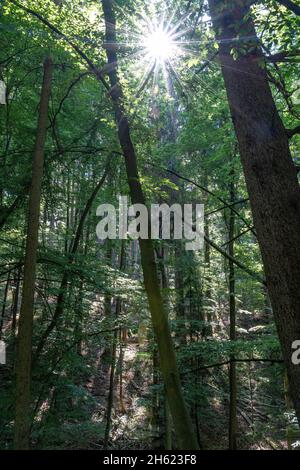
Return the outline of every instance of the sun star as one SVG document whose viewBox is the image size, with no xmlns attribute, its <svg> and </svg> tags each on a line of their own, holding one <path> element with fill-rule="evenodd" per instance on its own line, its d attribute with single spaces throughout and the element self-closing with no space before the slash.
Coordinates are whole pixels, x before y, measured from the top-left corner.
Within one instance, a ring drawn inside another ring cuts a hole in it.
<svg viewBox="0 0 300 470">
<path fill-rule="evenodd" d="M 174 54 L 175 46 L 170 35 L 165 31 L 161 28 L 160 28 L 150 33 L 145 39 L 144 42 L 144 47 L 146 51 L 150 58 L 162 63 L 167 61 Z"/>
</svg>

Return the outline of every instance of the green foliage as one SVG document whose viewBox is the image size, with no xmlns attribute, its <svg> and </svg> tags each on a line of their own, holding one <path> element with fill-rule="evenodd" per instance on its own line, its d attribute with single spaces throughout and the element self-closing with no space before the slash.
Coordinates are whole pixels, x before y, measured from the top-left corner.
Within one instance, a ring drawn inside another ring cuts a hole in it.
<svg viewBox="0 0 300 470">
<path fill-rule="evenodd" d="M 138 429 L 143 436 L 162 435 L 164 390 L 155 362 L 156 347 L 144 291 L 138 243 L 127 240 L 122 249 L 120 240 L 101 242 L 96 239 L 96 206 L 108 202 L 117 206 L 119 196 L 128 194 L 124 165 L 117 135 L 112 104 L 109 95 L 71 45 L 34 16 L 6 0 L 1 7 L 0 79 L 7 85 L 7 106 L 0 105 L 0 208 L 6 224 L 1 225 L 0 248 L 1 308 L 4 313 L 4 338 L 9 347 L 8 366 L 1 370 L 0 448 L 12 448 L 14 393 L 13 372 L 15 344 L 13 316 L 18 316 L 22 291 L 22 271 L 27 220 L 27 204 L 44 58 L 50 54 L 55 65 L 50 104 L 42 194 L 34 321 L 33 355 L 55 314 L 59 294 L 63 293 L 63 315 L 56 321 L 34 366 L 32 386 L 32 447 L 44 449 L 84 449 L 102 447 L 106 418 L 107 381 L 102 376 L 112 362 L 111 353 L 113 342 L 118 346 L 115 391 L 123 374 L 127 412 L 124 439 L 135 437 L 136 416 L 127 401 L 136 392 L 135 406 L 151 410 L 159 407 L 157 427 L 147 416 Z M 217 55 L 218 48 L 203 2 L 168 2 L 174 24 L 183 17 L 182 53 L 173 71 L 158 72 L 145 84 L 146 71 L 135 37 L 140 33 L 142 14 L 153 15 L 151 1 L 115 1 L 118 35 L 119 76 L 124 93 L 123 106 L 127 113 L 136 150 L 141 181 L 148 203 L 176 202 L 205 204 L 206 235 L 227 253 L 228 241 L 230 184 L 234 182 L 236 206 L 234 257 L 253 272 L 263 275 L 261 258 L 253 227 L 252 215 Z M 241 268 L 235 267 L 235 296 L 237 308 L 237 340 L 229 340 L 229 286 L 228 259 L 207 244 L 199 253 L 189 253 L 178 240 L 155 241 L 157 265 L 176 349 L 184 391 L 194 422 L 198 419 L 206 448 L 227 447 L 227 441 L 215 442 L 215 434 L 223 435 L 228 416 L 228 362 L 233 354 L 238 359 L 281 359 L 277 336 L 264 287 Z M 238 366 L 239 419 L 241 447 L 259 446 L 267 435 L 282 442 L 286 423 L 281 364 L 240 362 Z M 21 4 L 37 12 L 80 48 L 106 79 L 103 16 L 99 1 L 64 0 L 59 8 L 53 0 L 19 0 Z M 299 50 L 298 18 L 272 0 L 252 6 L 252 13 L 265 56 Z M 300 113 L 298 56 L 290 55 L 287 61 L 277 63 L 261 60 L 268 72 L 276 104 L 287 128 L 297 127 Z M 78 250 L 71 257 L 70 249 L 86 204 L 105 169 L 108 158 L 111 164 L 107 179 L 95 198 L 84 224 Z M 232 53 L 236 59 L 251 52 L 256 44 L 234 47 Z M 299 163 L 299 135 L 291 141 L 292 158 Z M 146 324 L 147 337 L 145 344 L 137 346 L 139 327 Z M 123 416 L 116 403 L 113 417 L 117 429 Z M 100 380 L 104 398 L 92 388 L 95 378 Z M 249 419 L 249 395 L 258 411 Z M 121 249 L 125 251 L 125 266 L 120 269 Z M 128 332 L 128 342 L 121 340 L 120 330 Z M 116 315 L 116 302 L 121 301 L 121 314 Z M 124 364 L 120 364 L 121 347 L 125 349 Z M 61 287 L 64 274 L 68 283 Z M 5 286 L 8 281 L 8 293 L 5 299 Z M 191 14 L 185 15 L 188 3 Z M 20 298 L 15 306 L 16 291 Z M 241 443 L 244 434 L 248 442 Z"/>
</svg>

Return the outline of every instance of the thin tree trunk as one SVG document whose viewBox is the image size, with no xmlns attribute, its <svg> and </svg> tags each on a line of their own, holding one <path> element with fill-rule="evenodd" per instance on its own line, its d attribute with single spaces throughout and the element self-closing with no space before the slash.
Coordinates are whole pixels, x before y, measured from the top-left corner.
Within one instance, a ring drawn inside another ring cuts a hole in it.
<svg viewBox="0 0 300 470">
<path fill-rule="evenodd" d="M 104 317 L 105 319 L 110 321 L 111 320 L 112 308 L 112 296 L 109 290 L 105 292 L 104 297 L 104 303 L 103 307 L 104 313 Z M 111 346 L 109 342 L 106 342 L 104 348 L 101 358 L 102 361 L 104 366 L 108 365 L 111 355 Z M 107 265 L 111 266 L 113 262 L 113 254 L 112 245 L 109 239 L 106 242 L 106 250 L 105 257 Z"/>
<path fill-rule="evenodd" d="M 24 194 L 16 196 L 16 197 L 10 206 L 6 208 L 2 208 L 1 210 L 0 219 L 0 231 L 2 228 L 6 223 L 9 217 L 21 203 L 23 198 L 23 195 Z"/>
<path fill-rule="evenodd" d="M 205 274 L 205 295 L 206 313 L 205 318 L 207 325 L 204 329 L 204 336 L 213 336 L 213 320 L 212 309 L 213 305 L 212 300 L 212 294 L 211 281 L 212 281 L 210 273 L 211 267 L 211 260 L 210 245 L 207 241 L 210 237 L 209 217 L 206 215 L 204 215 L 204 234 L 206 238 L 204 245 L 204 252 Z M 207 172 L 205 172 L 204 179 L 204 186 L 208 188 L 208 181 Z M 205 200 L 209 199 L 207 194 L 205 194 Z"/>
<path fill-rule="evenodd" d="M 69 281 L 70 274 L 70 270 L 64 270 L 58 294 L 56 306 L 53 317 L 45 331 L 41 337 L 34 355 L 34 364 L 46 344 L 47 339 L 57 324 L 58 320 L 62 317 L 64 309 L 66 293 Z M 103 175 L 91 194 L 87 202 L 80 218 L 74 238 L 70 245 L 68 259 L 69 265 L 73 263 L 75 254 L 76 254 L 82 235 L 85 221 L 99 190 L 104 184 L 109 168 L 107 165 Z"/>
<path fill-rule="evenodd" d="M 83 288 L 84 284 L 83 282 L 83 278 L 81 277 L 78 288 L 78 293 L 76 297 L 76 301 L 74 307 L 75 324 L 74 331 L 74 338 L 76 342 L 76 351 L 78 355 L 81 355 L 82 351 L 82 326 L 83 304 L 83 294 L 84 296 Z"/>
<path fill-rule="evenodd" d="M 124 329 L 120 328 L 119 333 L 119 408 L 121 413 L 123 414 L 126 412 L 126 408 L 124 403 L 123 394 L 123 374 L 124 354 L 124 350 L 126 343 L 124 342 L 123 335 L 123 330 Z"/>
<path fill-rule="evenodd" d="M 164 438 L 164 444 L 165 450 L 172 450 L 172 421 L 170 412 L 168 402 L 164 396 L 164 421 L 165 425 Z"/>
<path fill-rule="evenodd" d="M 164 421 L 164 427 L 163 431 L 164 437 L 164 444 L 165 450 L 172 450 L 172 421 L 165 388 L 164 389 L 163 403 Z M 166 256 L 165 248 L 162 246 L 158 253 L 160 262 L 159 261 L 160 279 L 160 283 L 163 294 L 164 303 L 167 309 L 168 304 L 168 300 L 167 289 L 169 288 L 168 281 L 165 268 Z"/>
<path fill-rule="evenodd" d="M 110 373 L 109 390 L 107 408 L 107 417 L 105 434 L 104 443 L 104 449 L 107 449 L 109 440 L 111 425 L 111 419 L 113 407 L 114 389 L 114 384 L 116 364 L 116 360 L 117 342 L 120 330 L 116 329 L 113 336 L 113 341 L 111 351 L 111 366 Z M 125 256 L 125 244 L 122 240 L 121 248 L 119 268 L 122 272 L 124 266 Z M 119 296 L 116 301 L 116 306 L 115 315 L 117 319 L 120 316 L 121 310 L 121 299 Z"/>
<path fill-rule="evenodd" d="M 155 440 L 160 437 L 160 418 L 159 414 L 160 406 L 160 396 L 158 388 L 160 381 L 159 367 L 158 352 L 155 344 L 153 349 L 152 358 L 152 382 L 154 386 L 151 403 L 151 427 L 153 436 Z"/>
<path fill-rule="evenodd" d="M 157 341 L 160 359 L 160 364 L 170 409 L 172 415 L 179 449 L 198 449 L 197 441 L 193 431 L 192 425 L 183 397 L 173 344 L 169 326 L 160 290 L 156 267 L 153 245 L 151 239 L 145 240 L 139 239 L 144 282 L 148 299 L 152 322 Z M 122 107 L 122 92 L 116 70 L 117 65 L 116 43 L 115 15 L 112 6 L 112 0 L 102 0 L 106 27 L 106 49 L 109 67 L 109 75 L 111 87 L 111 96 L 114 103 L 119 140 L 125 159 L 125 164 L 132 203 L 146 204 L 138 173 L 135 151 L 131 138 L 128 121 Z"/>
<path fill-rule="evenodd" d="M 14 292 L 12 304 L 12 330 L 15 335 L 15 333 L 17 320 L 17 316 L 19 300 L 20 282 L 21 272 L 21 268 L 18 268 L 16 272 L 16 279 Z"/>
<path fill-rule="evenodd" d="M 69 234 L 70 228 L 70 199 L 71 201 L 70 192 L 70 172 L 68 172 L 67 177 L 67 201 L 66 214 L 66 224 L 65 243 L 65 252 L 66 256 L 69 250 L 69 242 L 70 232 Z"/>
<path fill-rule="evenodd" d="M 46 58 L 44 65 L 44 73 L 39 110 L 38 126 L 33 159 L 32 177 L 29 200 L 28 224 L 25 255 L 23 288 L 18 335 L 18 339 L 16 361 L 16 394 L 15 427 L 14 447 L 17 449 L 29 449 L 30 427 L 30 393 L 31 371 L 32 338 L 34 295 L 36 268 L 40 207 L 41 189 L 43 173 L 44 159 L 44 150 L 47 128 L 47 117 L 53 68 L 52 59 Z"/>
<path fill-rule="evenodd" d="M 84 283 L 84 278 L 82 275 L 79 282 L 77 300 L 74 307 L 75 318 L 74 337 L 76 341 L 76 350 L 78 355 L 82 355 L 82 344 L 83 322 L 83 313 Z M 85 245 L 83 251 L 83 255 L 87 258 L 89 245 L 90 227 L 88 222 L 87 226 L 85 240 Z"/>
<path fill-rule="evenodd" d="M 1 339 L 3 331 L 4 320 L 5 316 L 6 308 L 8 293 L 10 281 L 10 273 L 9 271 L 5 287 L 4 292 L 2 309 L 1 313 L 0 328 L 0 339 Z"/>
<path fill-rule="evenodd" d="M 210 10 L 219 46 L 219 55 L 230 108 L 237 138 L 259 244 L 262 253 L 268 290 L 289 379 L 291 394 L 299 424 L 300 422 L 300 367 L 291 363 L 292 343 L 300 338 L 300 191 L 295 167 L 290 154 L 287 135 L 275 105 L 268 82 L 266 70 L 263 65 L 263 56 L 259 47 L 253 22 L 250 16 L 245 19 L 250 10 L 244 1 L 233 0 L 209 0 Z M 231 55 L 232 48 L 238 48 L 239 43 L 243 45 L 243 51 L 235 61 Z"/>
<path fill-rule="evenodd" d="M 175 272 L 175 282 L 176 304 L 175 308 L 176 314 L 176 319 L 179 325 L 177 336 L 179 344 L 186 345 L 187 336 L 186 338 L 185 324 L 185 320 L 184 285 L 184 273 L 183 264 L 184 266 L 183 257 L 183 248 L 180 240 L 175 240 L 174 254 L 175 258 L 175 264 L 174 268 Z"/>
<path fill-rule="evenodd" d="M 116 363 L 116 354 L 118 334 L 118 330 L 116 330 L 113 336 L 113 340 L 111 352 L 111 364 L 110 369 L 109 390 L 107 404 L 107 415 L 105 432 L 104 443 L 104 449 L 107 450 L 109 441 L 111 426 L 111 421 L 113 406 L 114 384 L 115 373 Z M 118 305 L 118 300 L 117 303 Z"/>
<path fill-rule="evenodd" d="M 237 386 L 236 369 L 235 354 L 230 354 L 229 377 L 230 396 L 229 423 L 229 450 L 237 450 Z M 236 337 L 236 312 L 235 289 L 235 269 L 233 261 L 229 259 L 229 302 L 230 324 L 230 341 L 235 341 Z M 229 220 L 229 244 L 228 248 L 230 257 L 234 257 L 234 243 L 235 221 L 235 214 L 231 209 Z M 231 173 L 232 180 L 230 184 L 230 202 L 233 203 L 235 199 L 234 174 L 233 169 Z"/>
<path fill-rule="evenodd" d="M 121 413 L 125 414 L 126 410 L 126 409 L 123 398 L 123 373 L 124 357 L 126 346 L 127 339 L 126 334 L 126 329 L 121 326 L 120 325 L 119 334 L 119 369 L 118 374 L 119 372 L 119 405 Z M 126 269 L 127 259 L 126 244 L 124 243 L 122 244 L 123 248 L 123 252 L 122 257 L 123 255 L 122 265 L 124 272 Z"/>
</svg>

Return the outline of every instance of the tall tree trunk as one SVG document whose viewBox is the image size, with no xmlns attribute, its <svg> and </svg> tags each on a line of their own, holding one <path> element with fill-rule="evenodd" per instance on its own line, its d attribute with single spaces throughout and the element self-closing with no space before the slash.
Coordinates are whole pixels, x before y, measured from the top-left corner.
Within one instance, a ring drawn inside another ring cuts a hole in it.
<svg viewBox="0 0 300 470">
<path fill-rule="evenodd" d="M 118 338 L 118 329 L 114 333 L 112 341 L 111 358 L 110 370 L 109 387 L 108 397 L 107 404 L 107 413 L 105 433 L 104 442 L 104 449 L 108 448 L 111 426 L 111 420 L 113 407 L 114 391 L 114 387 L 116 363 L 117 340 Z M 117 303 L 117 310 L 119 307 L 120 301 L 118 298 Z"/>
<path fill-rule="evenodd" d="M 209 215 L 204 215 L 204 234 L 206 238 L 204 245 L 204 252 L 205 274 L 205 306 L 206 304 L 205 320 L 207 324 L 204 329 L 204 336 L 213 336 L 213 317 L 212 313 L 213 311 L 212 292 L 211 281 L 212 283 L 211 274 L 211 260 L 210 245 L 207 241 L 210 237 Z M 205 171 L 204 178 L 204 186 L 208 188 L 209 184 L 208 178 L 207 171 Z M 204 203 L 208 198 L 208 194 L 203 195 L 205 199 Z"/>
<path fill-rule="evenodd" d="M 16 398 L 15 421 L 15 430 L 14 445 L 16 449 L 29 449 L 30 425 L 30 393 L 31 371 L 32 338 L 34 295 L 38 241 L 41 189 L 43 173 L 44 159 L 44 150 L 47 128 L 47 118 L 53 68 L 52 59 L 46 58 L 44 65 L 44 74 L 39 109 L 38 126 L 33 159 L 31 189 L 30 187 L 28 222 L 24 268 L 24 276 L 23 289 L 18 332 L 18 339 L 16 361 Z"/>
<path fill-rule="evenodd" d="M 165 450 L 172 450 L 172 422 L 168 402 L 165 387 L 164 390 L 163 402 L 164 426 L 163 432 L 164 438 L 164 444 Z M 160 283 L 161 288 L 163 293 L 163 301 L 167 309 L 169 300 L 168 295 L 167 290 L 169 286 L 167 275 L 165 267 L 166 259 L 166 252 L 164 246 L 157 250 L 157 255 L 159 259 Z"/>
<path fill-rule="evenodd" d="M 110 377 L 109 386 L 108 400 L 107 407 L 107 417 L 105 433 L 104 444 L 104 449 L 108 448 L 109 439 L 111 427 L 111 420 L 113 407 L 114 395 L 114 386 L 115 376 L 116 362 L 117 346 L 117 342 L 120 331 L 116 329 L 113 336 L 111 351 Z M 120 257 L 119 268 L 121 272 L 124 268 L 125 258 L 125 244 L 122 239 Z M 121 297 L 117 297 L 116 304 L 115 317 L 118 318 L 121 312 Z"/>
<path fill-rule="evenodd" d="M 154 387 L 152 394 L 151 407 L 151 425 L 152 433 L 154 437 L 154 440 L 161 438 L 160 427 L 160 414 L 159 412 L 161 408 L 161 404 L 160 395 L 158 387 L 160 384 L 159 361 L 156 345 L 155 344 L 153 348 L 152 359 L 152 383 Z"/>
<path fill-rule="evenodd" d="M 77 342 L 76 347 L 77 354 L 80 355 L 82 354 L 82 347 L 83 325 L 83 317 L 84 307 L 83 303 L 84 293 L 84 278 L 82 275 L 79 282 L 77 298 L 76 302 L 74 306 L 75 320 L 74 334 L 74 338 Z M 90 228 L 89 223 L 87 225 L 85 239 L 85 245 L 83 251 L 84 258 L 85 256 L 86 258 L 88 254 L 89 244 Z"/>
<path fill-rule="evenodd" d="M 230 398 L 229 421 L 229 450 L 237 450 L 237 440 L 236 442 L 237 434 L 237 384 L 236 369 L 235 354 L 230 354 L 229 377 Z M 229 302 L 230 324 L 230 340 L 235 342 L 236 336 L 236 311 L 235 288 L 235 266 L 231 258 L 229 261 Z M 234 244 L 235 220 L 235 214 L 231 209 L 229 220 L 229 244 L 228 248 L 229 254 L 234 259 Z M 232 179 L 230 186 L 230 202 L 234 203 L 235 198 L 234 171 L 231 172 Z"/>
<path fill-rule="evenodd" d="M 104 318 L 107 320 L 111 321 L 112 309 L 112 296 L 110 291 L 106 291 L 104 295 L 104 303 L 103 307 L 104 311 Z M 112 244 L 110 240 L 106 240 L 106 250 L 105 254 L 106 262 L 108 266 L 112 266 L 113 264 L 113 251 Z M 111 357 L 111 346 L 109 341 L 106 341 L 104 349 L 101 358 L 105 366 L 109 364 L 109 361 Z"/>
<path fill-rule="evenodd" d="M 192 425 L 183 397 L 173 344 L 167 317 L 164 307 L 157 274 L 152 240 L 139 240 L 145 289 L 147 294 L 153 326 L 157 341 L 160 360 L 160 365 L 165 385 L 169 405 L 172 416 L 178 443 L 179 449 L 198 449 L 197 441 L 193 431 Z M 111 86 L 111 96 L 114 103 L 119 140 L 125 159 L 125 164 L 132 203 L 146 204 L 138 173 L 135 151 L 131 138 L 128 121 L 122 106 L 122 91 L 117 77 L 116 30 L 115 26 L 116 22 L 111 0 L 102 0 L 104 14 L 106 26 L 106 49 L 109 68 L 108 72 Z"/>
<path fill-rule="evenodd" d="M 74 327 L 74 338 L 76 342 L 76 351 L 79 356 L 81 355 L 82 351 L 82 342 L 83 312 L 83 301 L 84 291 L 83 287 L 84 287 L 83 277 L 81 277 L 79 283 L 78 290 L 74 307 L 75 326 Z"/>
<path fill-rule="evenodd" d="M 124 414 L 126 413 L 126 408 L 124 403 L 123 388 L 123 376 L 124 354 L 125 354 L 124 350 L 126 346 L 126 342 L 124 339 L 124 329 L 120 326 L 119 335 L 119 387 L 119 408 L 121 413 Z"/>
<path fill-rule="evenodd" d="M 292 342 L 300 338 L 300 191 L 295 168 L 289 150 L 287 134 L 278 113 L 272 96 L 263 62 L 262 52 L 259 47 L 253 22 L 251 16 L 245 17 L 250 11 L 246 1 L 234 0 L 209 0 L 210 11 L 219 45 L 219 55 L 230 108 L 239 146 L 240 153 L 251 204 L 254 222 L 265 268 L 267 284 L 276 324 L 290 383 L 290 390 L 299 423 L 300 421 L 300 367 L 291 363 Z M 244 52 L 234 61 L 231 52 L 232 48 L 238 48 L 241 43 Z"/>
<path fill-rule="evenodd" d="M 21 269 L 20 267 L 16 270 L 15 277 L 16 275 L 14 294 L 13 292 L 12 307 L 11 311 L 12 323 L 12 330 L 15 336 L 17 319 L 17 315 L 19 302 L 20 280 L 21 276 Z"/>
</svg>

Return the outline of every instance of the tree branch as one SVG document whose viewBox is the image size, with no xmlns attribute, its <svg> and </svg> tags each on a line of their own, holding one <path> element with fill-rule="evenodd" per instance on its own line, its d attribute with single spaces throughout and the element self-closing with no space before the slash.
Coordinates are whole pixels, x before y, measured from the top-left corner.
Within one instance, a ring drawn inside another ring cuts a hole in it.
<svg viewBox="0 0 300 470">
<path fill-rule="evenodd" d="M 248 228 L 243 231 L 239 233 L 234 237 L 228 241 L 221 245 L 221 247 L 227 246 L 228 245 L 238 239 L 242 236 L 250 231 L 250 228 Z"/>
<path fill-rule="evenodd" d="M 253 271 L 243 264 L 239 262 L 236 258 L 234 258 L 227 253 L 228 252 L 224 250 L 220 247 L 218 245 L 205 235 L 204 234 L 204 239 L 208 244 L 222 255 L 222 256 L 231 261 L 238 267 L 248 274 L 257 281 L 266 286 L 266 282 L 264 278 L 263 278 L 258 274 Z"/>
<path fill-rule="evenodd" d="M 284 6 L 298 16 L 300 16 L 300 6 L 299 6 L 290 0 L 275 0 L 279 3 Z"/>
<path fill-rule="evenodd" d="M 190 373 L 196 372 L 200 370 L 204 370 L 217 367 L 221 367 L 222 366 L 231 364 L 232 362 L 239 363 L 245 363 L 258 362 L 275 364 L 277 363 L 281 364 L 284 363 L 283 359 L 268 359 L 262 358 L 242 359 L 236 358 L 234 359 L 233 359 L 222 362 L 199 367 L 195 369 L 190 370 L 183 372 L 182 376 L 183 375 Z"/>
<path fill-rule="evenodd" d="M 83 72 L 76 78 L 71 82 L 65 94 L 61 100 L 57 109 L 54 115 L 51 120 L 51 125 L 48 127 L 54 127 L 55 125 L 58 114 L 60 113 L 62 108 L 65 101 L 68 97 L 71 91 L 80 81 L 83 77 L 85 77 L 90 73 L 88 72 Z"/>
<path fill-rule="evenodd" d="M 37 12 L 20 4 L 14 0 L 8 0 L 13 4 L 27 13 L 37 18 L 52 31 L 56 33 L 57 35 L 71 46 L 85 62 L 89 68 L 101 82 L 108 92 L 110 88 L 103 77 L 101 72 L 83 51 L 60 30 L 41 15 Z"/>
<path fill-rule="evenodd" d="M 253 228 L 239 213 L 239 212 L 234 209 L 232 205 L 226 201 L 221 197 L 217 195 L 213 192 L 192 180 L 179 174 L 176 172 L 170 169 L 162 167 L 158 167 L 158 166 L 150 162 L 146 163 L 156 168 L 158 168 L 165 172 L 169 173 L 184 181 L 185 181 L 197 187 L 208 194 L 218 199 L 224 206 L 224 208 L 228 208 L 232 210 L 237 216 L 251 231 L 256 238 L 256 233 Z"/>
<path fill-rule="evenodd" d="M 284 62 L 293 62 L 293 57 L 299 57 L 300 55 L 300 50 L 295 50 L 293 51 L 282 51 L 278 53 L 271 55 L 265 56 L 266 61 L 273 63 Z M 295 63 L 297 61 L 296 59 Z"/>
<path fill-rule="evenodd" d="M 297 134 L 300 134 L 300 125 L 296 126 L 295 128 L 291 129 L 286 129 L 286 132 L 289 138 L 290 138 Z"/>
<path fill-rule="evenodd" d="M 88 200 L 85 206 L 79 221 L 75 236 L 70 248 L 70 255 L 75 255 L 81 238 L 85 221 L 88 214 L 97 195 L 97 194 L 104 183 L 110 168 L 110 161 L 108 157 L 106 164 L 104 172 L 102 177 L 99 181 L 95 187 Z"/>
</svg>

